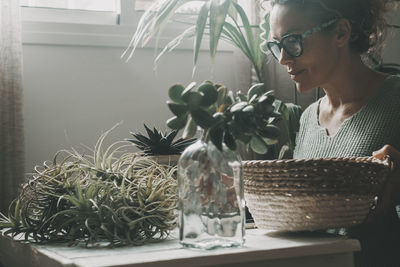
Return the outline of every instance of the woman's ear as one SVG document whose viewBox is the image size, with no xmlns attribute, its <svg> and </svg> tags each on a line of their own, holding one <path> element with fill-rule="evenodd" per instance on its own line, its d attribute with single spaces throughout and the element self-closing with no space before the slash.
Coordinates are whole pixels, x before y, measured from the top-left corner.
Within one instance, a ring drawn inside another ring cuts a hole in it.
<svg viewBox="0 0 400 267">
<path fill-rule="evenodd" d="M 352 27 L 348 19 L 344 19 L 342 18 L 337 22 L 336 27 L 334 31 L 336 35 L 336 40 L 339 47 L 342 47 L 346 45 L 349 41 L 351 37 Z"/>
</svg>

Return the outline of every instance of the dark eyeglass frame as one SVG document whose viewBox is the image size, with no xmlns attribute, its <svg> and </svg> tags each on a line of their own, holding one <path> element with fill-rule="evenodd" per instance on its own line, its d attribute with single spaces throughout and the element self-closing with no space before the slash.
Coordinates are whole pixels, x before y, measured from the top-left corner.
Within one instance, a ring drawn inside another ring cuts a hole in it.
<svg viewBox="0 0 400 267">
<path fill-rule="evenodd" d="M 272 55 L 273 55 L 275 59 L 279 60 L 279 58 L 282 52 L 282 48 L 290 57 L 300 57 L 303 53 L 303 40 L 314 33 L 319 32 L 323 30 L 339 20 L 340 19 L 336 18 L 329 21 L 315 27 L 301 34 L 288 34 L 283 36 L 280 41 L 270 41 L 266 43 L 267 47 Z M 299 46 L 300 50 L 299 53 L 293 54 L 290 51 L 290 50 L 285 47 L 284 42 L 286 38 L 293 38 L 297 39 Z M 279 48 L 280 54 L 278 55 L 275 54 L 273 48 L 274 46 Z"/>
</svg>

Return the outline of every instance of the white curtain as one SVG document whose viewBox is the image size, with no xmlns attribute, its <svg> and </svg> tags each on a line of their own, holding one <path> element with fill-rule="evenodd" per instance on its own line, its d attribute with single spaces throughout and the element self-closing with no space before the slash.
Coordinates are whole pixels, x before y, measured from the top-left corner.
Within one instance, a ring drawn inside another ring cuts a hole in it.
<svg viewBox="0 0 400 267">
<path fill-rule="evenodd" d="M 18 190 L 19 185 L 22 181 L 24 176 L 24 137 L 22 108 L 23 102 L 22 93 L 22 55 L 21 32 L 19 0 L 1 0 L 0 3 L 0 209 L 2 212 L 6 211 L 9 204 L 16 195 Z"/>
</svg>

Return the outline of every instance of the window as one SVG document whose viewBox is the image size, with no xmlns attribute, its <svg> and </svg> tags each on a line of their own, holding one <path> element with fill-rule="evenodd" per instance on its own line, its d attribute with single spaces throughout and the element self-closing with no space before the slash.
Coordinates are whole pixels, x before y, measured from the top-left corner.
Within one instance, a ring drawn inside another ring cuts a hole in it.
<svg viewBox="0 0 400 267">
<path fill-rule="evenodd" d="M 119 23 L 120 5 L 121 0 L 20 0 L 21 12 L 23 21 L 38 22 L 74 23 L 83 24 L 92 24 L 115 25 Z"/>
<path fill-rule="evenodd" d="M 191 14 L 198 13 L 201 7 L 204 3 L 206 1 L 202 0 L 197 1 L 189 2 L 181 6 L 177 11 L 178 13 L 185 14 Z M 143 11 L 149 8 L 155 1 L 156 0 L 136 0 L 135 9 L 137 11 Z"/>
<path fill-rule="evenodd" d="M 119 12 L 119 6 L 120 0 L 20 0 L 20 5 L 24 7 L 36 7 L 47 8 L 70 9 L 87 10 L 96 11 L 100 11 Z"/>
</svg>

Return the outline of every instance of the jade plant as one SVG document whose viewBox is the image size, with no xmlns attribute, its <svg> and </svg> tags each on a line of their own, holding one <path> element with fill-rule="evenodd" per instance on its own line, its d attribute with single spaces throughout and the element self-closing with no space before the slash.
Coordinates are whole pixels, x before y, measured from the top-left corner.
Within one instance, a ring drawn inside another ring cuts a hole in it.
<svg viewBox="0 0 400 267">
<path fill-rule="evenodd" d="M 125 139 L 131 142 L 140 150 L 144 152 L 142 153 L 147 156 L 162 155 L 179 155 L 183 152 L 185 148 L 192 144 L 197 140 L 193 138 L 186 140 L 182 138 L 175 139 L 178 133 L 178 130 L 173 130 L 169 132 L 168 131 L 162 132 L 158 130 L 154 127 L 152 130 L 144 124 L 147 136 L 140 133 L 136 133 L 130 132 L 134 139 Z"/>
<path fill-rule="evenodd" d="M 179 84 L 173 86 L 169 88 L 169 95 L 170 99 L 167 103 L 170 110 L 175 116 L 167 121 L 167 125 L 173 129 L 183 129 L 183 139 L 190 138 L 195 135 L 197 126 L 204 129 L 204 137 L 212 142 L 217 148 L 221 150 L 224 143 L 230 150 L 235 150 L 237 145 L 236 141 L 243 143 L 248 148 L 259 154 L 264 154 L 268 151 L 268 147 L 277 143 L 280 132 L 279 128 L 275 124 L 278 120 L 282 118 L 282 111 L 286 112 L 285 105 L 276 105 L 274 96 L 272 91 L 266 92 L 262 83 L 256 84 L 251 87 L 246 94 L 239 92 L 236 95 L 221 84 L 214 84 L 208 80 L 197 87 L 195 83 L 189 84 L 186 88 Z"/>
</svg>

